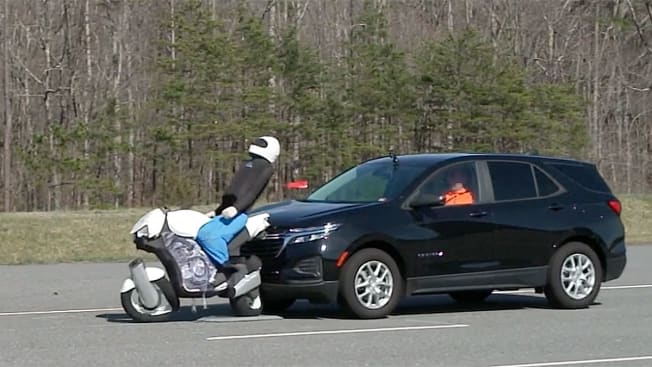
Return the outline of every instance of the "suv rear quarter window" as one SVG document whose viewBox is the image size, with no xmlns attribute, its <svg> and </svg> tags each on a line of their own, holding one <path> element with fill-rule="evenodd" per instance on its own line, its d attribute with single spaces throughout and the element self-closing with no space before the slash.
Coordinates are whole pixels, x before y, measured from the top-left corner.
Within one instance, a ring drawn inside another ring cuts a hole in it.
<svg viewBox="0 0 652 367">
<path fill-rule="evenodd" d="M 582 186 L 590 190 L 601 192 L 610 193 L 611 191 L 609 187 L 604 180 L 594 165 L 588 164 L 557 163 L 556 163 L 545 163 L 548 165 L 558 170 Z"/>
<path fill-rule="evenodd" d="M 543 197 L 551 195 L 559 191 L 560 187 L 546 174 L 539 168 L 534 168 L 539 197 Z"/>
</svg>

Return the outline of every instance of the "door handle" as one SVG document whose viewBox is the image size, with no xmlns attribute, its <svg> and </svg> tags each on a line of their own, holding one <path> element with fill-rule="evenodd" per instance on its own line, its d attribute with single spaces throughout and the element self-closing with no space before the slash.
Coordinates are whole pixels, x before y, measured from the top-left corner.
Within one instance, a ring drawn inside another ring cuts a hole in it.
<svg viewBox="0 0 652 367">
<path fill-rule="evenodd" d="M 475 211 L 470 213 L 469 216 L 474 217 L 476 218 L 481 217 L 487 216 L 488 213 L 485 211 Z"/>
<path fill-rule="evenodd" d="M 554 203 L 550 205 L 549 204 L 548 209 L 549 209 L 553 211 L 558 211 L 563 209 L 564 207 L 563 205 L 555 203 Z"/>
</svg>

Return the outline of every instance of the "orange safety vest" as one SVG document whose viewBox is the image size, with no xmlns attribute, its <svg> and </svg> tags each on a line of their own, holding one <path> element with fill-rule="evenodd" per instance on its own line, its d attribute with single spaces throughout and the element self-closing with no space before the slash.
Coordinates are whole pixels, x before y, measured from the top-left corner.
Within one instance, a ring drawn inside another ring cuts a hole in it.
<svg viewBox="0 0 652 367">
<path fill-rule="evenodd" d="M 445 205 L 459 205 L 472 204 L 474 200 L 472 192 L 464 188 L 457 190 L 452 190 L 444 194 L 444 199 Z"/>
</svg>

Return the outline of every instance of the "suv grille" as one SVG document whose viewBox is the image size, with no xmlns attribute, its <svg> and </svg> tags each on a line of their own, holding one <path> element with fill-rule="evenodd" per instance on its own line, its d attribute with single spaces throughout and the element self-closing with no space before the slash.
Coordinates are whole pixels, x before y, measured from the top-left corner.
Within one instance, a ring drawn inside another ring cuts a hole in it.
<svg viewBox="0 0 652 367">
<path fill-rule="evenodd" d="M 246 256 L 251 255 L 255 255 L 259 257 L 263 262 L 274 259 L 278 256 L 280 251 L 283 246 L 283 239 L 265 239 L 263 240 L 254 240 L 247 243 L 243 245 L 241 249 L 241 253 Z"/>
</svg>

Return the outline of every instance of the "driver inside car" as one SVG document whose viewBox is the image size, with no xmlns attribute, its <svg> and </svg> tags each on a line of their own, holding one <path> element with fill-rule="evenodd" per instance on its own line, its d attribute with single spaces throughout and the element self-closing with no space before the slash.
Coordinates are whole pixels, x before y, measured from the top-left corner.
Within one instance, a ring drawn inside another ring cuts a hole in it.
<svg viewBox="0 0 652 367">
<path fill-rule="evenodd" d="M 452 167 L 447 174 L 446 178 L 449 188 L 442 196 L 443 196 L 444 205 L 466 205 L 474 203 L 474 194 L 469 190 L 468 185 L 469 180 L 468 175 L 462 167 Z"/>
</svg>

